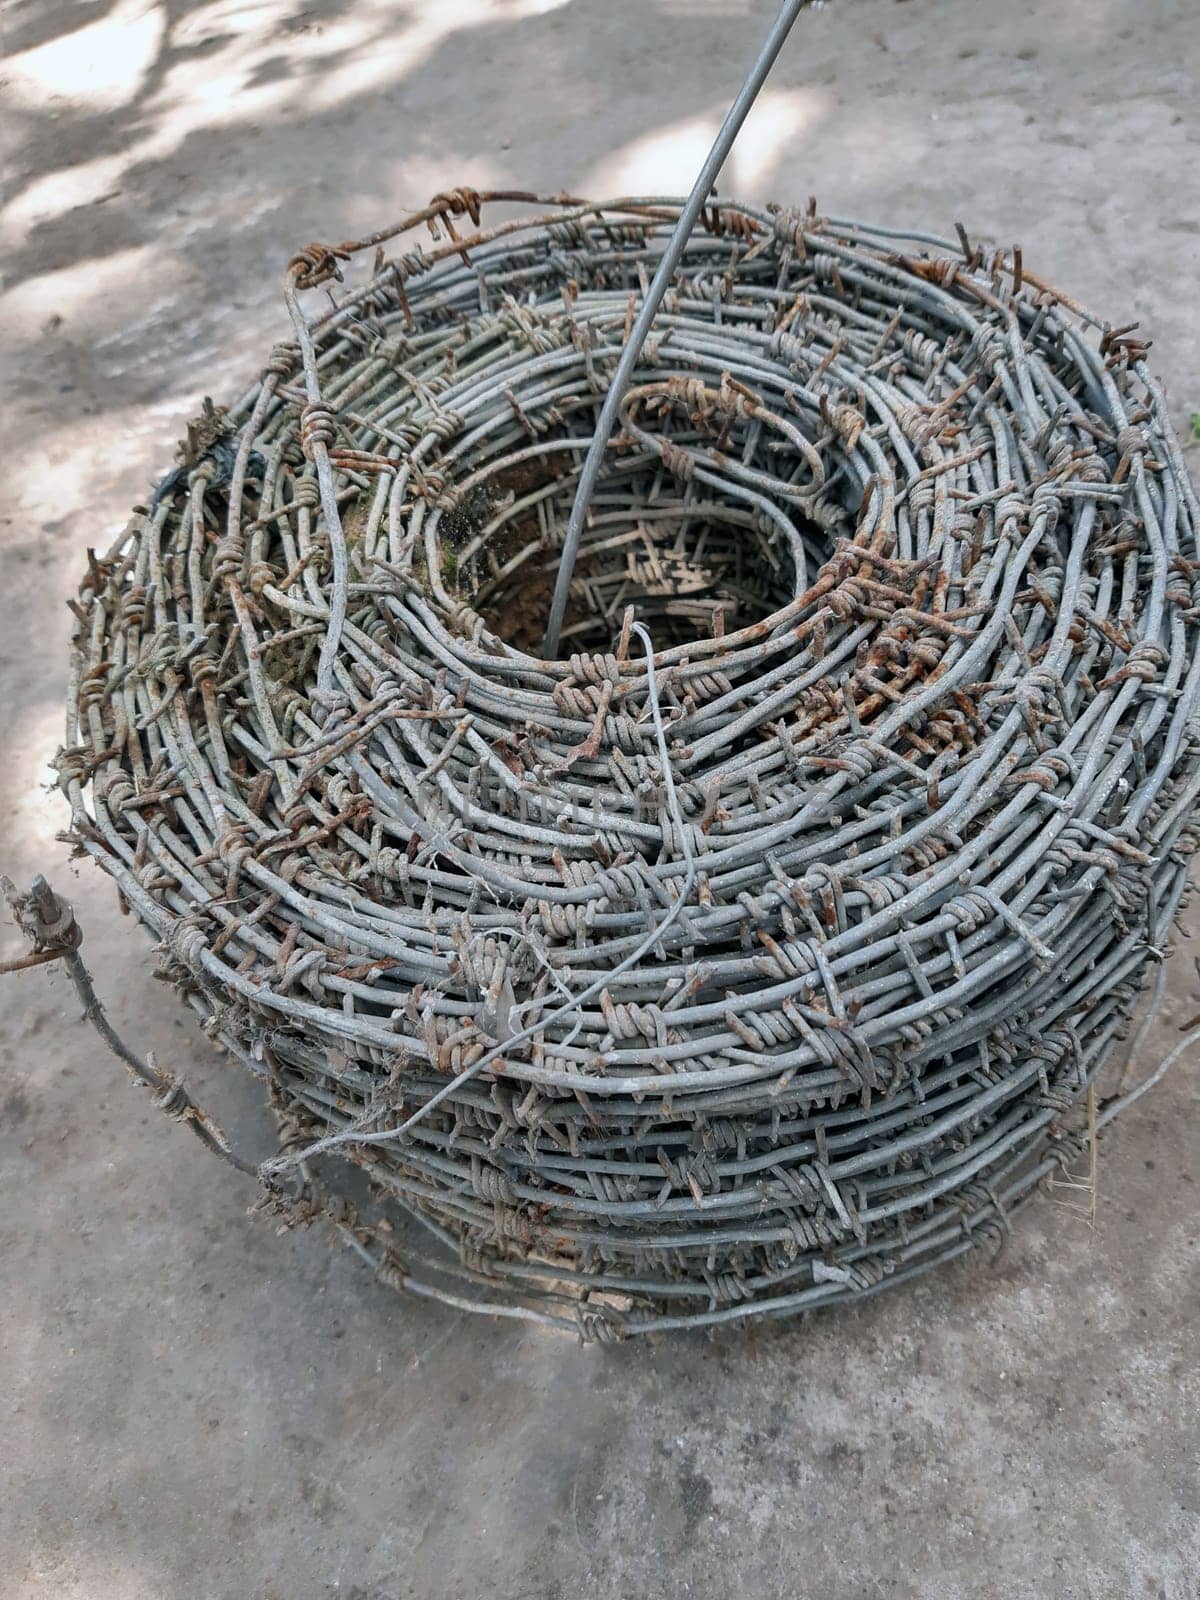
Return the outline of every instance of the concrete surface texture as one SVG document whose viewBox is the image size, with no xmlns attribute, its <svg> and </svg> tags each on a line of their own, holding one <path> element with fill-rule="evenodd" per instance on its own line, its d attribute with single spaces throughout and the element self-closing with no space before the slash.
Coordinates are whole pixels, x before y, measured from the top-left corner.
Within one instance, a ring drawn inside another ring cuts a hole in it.
<svg viewBox="0 0 1200 1600">
<path fill-rule="evenodd" d="M 1196 1070 L 1186 1061 L 1102 1142 L 1094 1227 L 1086 1190 L 1059 1188 L 1026 1211 L 998 1264 L 977 1260 L 854 1312 L 760 1330 L 753 1356 L 740 1332 L 586 1351 L 542 1333 L 396 1298 L 320 1231 L 279 1236 L 247 1210 L 254 1196 L 148 1106 L 84 1028 L 64 977 L 44 971 L 0 982 L 0 1595 L 7 1600 L 262 1600 L 608 1596 L 1053 1597 L 1185 1600 L 1200 1593 L 1200 1488 L 1197 1483 Z M 22 883 L 41 868 L 78 904 L 97 981 L 119 1029 L 175 1069 L 245 1146 L 269 1149 L 257 1093 L 148 976 L 147 945 L 95 871 L 68 868 L 45 766 L 60 736 L 71 593 L 89 545 L 104 543 L 159 474 L 202 395 L 235 395 L 285 328 L 278 272 L 296 244 L 365 232 L 452 183 L 674 193 L 686 188 L 774 5 L 760 0 L 11 0 L 2 8 L 7 181 L 0 216 L 5 265 L 0 624 L 0 867 Z M 1116 323 L 1141 319 L 1182 431 L 1199 404 L 1200 34 L 1192 0 L 839 0 L 803 17 L 724 177 L 725 191 L 802 203 L 814 191 L 827 211 L 1022 244 L 1027 263 Z M 1200 1005 L 1193 946 L 1181 938 L 1166 1001 L 1137 1063 L 1148 1068 Z M 0 960 L 20 950 L 5 926 Z"/>
</svg>

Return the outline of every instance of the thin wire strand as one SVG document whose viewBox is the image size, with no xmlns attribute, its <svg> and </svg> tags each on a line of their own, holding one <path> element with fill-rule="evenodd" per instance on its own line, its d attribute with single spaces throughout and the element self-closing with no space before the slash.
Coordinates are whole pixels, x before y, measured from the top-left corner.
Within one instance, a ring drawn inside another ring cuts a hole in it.
<svg viewBox="0 0 1200 1600">
<path fill-rule="evenodd" d="M 811 0 L 784 0 L 776 19 L 722 125 L 691 189 L 635 320 L 606 393 L 581 472 L 569 518 L 542 650 L 547 658 L 556 657 L 586 518 L 607 446 L 631 378 L 662 301 L 699 216 L 739 132 L 799 14 Z"/>
</svg>

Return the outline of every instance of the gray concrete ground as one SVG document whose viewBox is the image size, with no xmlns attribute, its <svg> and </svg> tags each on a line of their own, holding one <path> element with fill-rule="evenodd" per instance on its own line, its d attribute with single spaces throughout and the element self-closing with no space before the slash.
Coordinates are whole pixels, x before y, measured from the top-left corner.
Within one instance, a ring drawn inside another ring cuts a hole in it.
<svg viewBox="0 0 1200 1600">
<path fill-rule="evenodd" d="M 739 1334 L 587 1351 L 536 1332 L 396 1299 L 320 1233 L 278 1236 L 246 1211 L 251 1195 L 148 1107 L 82 1028 L 64 978 L 41 971 L 0 989 L 0 1596 L 81 1600 L 638 1596 L 1194 1598 L 1200 1591 L 1200 1492 L 1196 1472 L 1196 1073 L 1186 1063 L 1103 1142 L 1094 1229 L 1080 1190 L 1039 1199 L 995 1268 L 980 1260 L 859 1310 L 759 1333 L 755 1360 Z M 657 193 L 685 187 L 771 10 L 768 0 L 12 0 L 3 9 L 7 184 L 0 213 L 5 351 L 0 598 L 0 865 L 19 881 L 45 867 L 79 905 L 99 983 L 119 1027 L 177 1069 L 245 1144 L 268 1146 L 256 1095 L 148 977 L 143 938 L 118 916 L 108 883 L 67 867 L 44 769 L 59 736 L 70 593 L 89 543 L 102 543 L 164 467 L 200 396 L 236 393 L 284 327 L 277 273 L 294 245 L 372 228 L 452 182 Z M 1200 36 L 1194 0 L 841 0 L 803 18 L 724 181 L 748 198 L 819 196 L 826 210 L 1022 243 L 1027 262 L 1116 321 L 1143 320 L 1181 427 L 1199 406 Z M 1181 945 L 1146 1064 L 1200 1007 L 1192 947 Z"/>
</svg>

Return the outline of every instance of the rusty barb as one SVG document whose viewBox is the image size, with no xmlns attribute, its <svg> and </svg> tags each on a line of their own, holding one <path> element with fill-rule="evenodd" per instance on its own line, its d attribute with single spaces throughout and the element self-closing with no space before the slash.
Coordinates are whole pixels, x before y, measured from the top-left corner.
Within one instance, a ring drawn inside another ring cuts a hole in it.
<svg viewBox="0 0 1200 1600">
<path fill-rule="evenodd" d="M 32 951 L 26 956 L 0 964 L 0 975 L 12 973 L 61 959 L 78 948 L 82 937 L 70 906 L 55 895 L 44 878 L 38 874 L 26 896 L 19 895 L 13 883 L 6 877 L 0 877 L 0 884 L 15 921 L 32 945 Z"/>
</svg>

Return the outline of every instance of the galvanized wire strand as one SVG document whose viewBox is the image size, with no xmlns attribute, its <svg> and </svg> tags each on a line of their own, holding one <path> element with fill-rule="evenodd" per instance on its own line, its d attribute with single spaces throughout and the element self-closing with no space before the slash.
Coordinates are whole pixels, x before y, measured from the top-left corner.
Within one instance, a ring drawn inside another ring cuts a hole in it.
<svg viewBox="0 0 1200 1600">
<path fill-rule="evenodd" d="M 159 962 L 220 1042 L 266 1081 L 281 1124 L 281 1153 L 263 1166 L 269 1206 L 296 1221 L 327 1214 L 388 1282 L 483 1308 L 501 1305 L 597 1339 L 797 1311 L 878 1291 L 1007 1232 L 1013 1210 L 1126 1102 L 1097 1100 L 1150 968 L 1164 958 L 1197 836 L 1200 508 L 1134 329 L 1110 329 L 1003 253 L 789 211 L 710 205 L 687 245 L 627 391 L 584 531 L 558 659 L 534 654 L 595 419 L 681 209 L 666 198 L 590 202 L 456 191 L 371 239 L 301 251 L 285 284 L 296 333 L 237 406 L 198 417 L 176 468 L 82 581 L 63 782 L 77 838 L 159 940 Z M 337 1193 L 338 1156 L 368 1172 L 380 1211 L 370 1217 Z M 398 239 L 310 322 L 306 294 Z M 484 226 L 481 208 L 515 199 L 540 210 Z"/>
<path fill-rule="evenodd" d="M 557 656 L 585 521 L 605 453 L 634 370 L 682 254 L 742 126 L 798 16 L 809 0 L 785 0 L 714 140 L 659 259 L 650 286 L 623 347 L 597 419 L 572 502 L 543 645 L 544 656 Z"/>
</svg>

